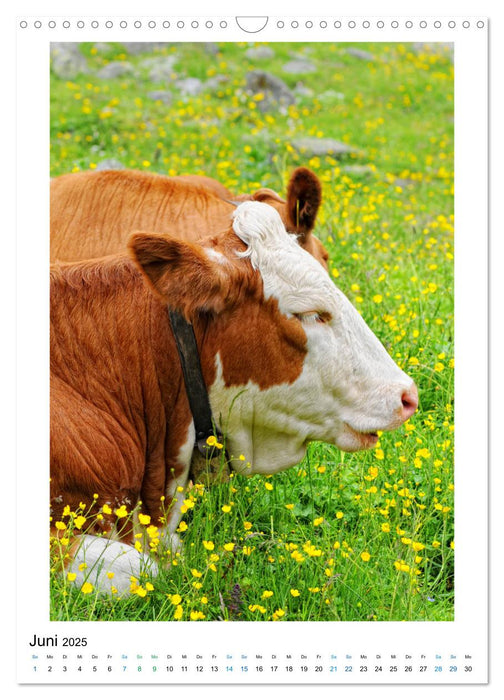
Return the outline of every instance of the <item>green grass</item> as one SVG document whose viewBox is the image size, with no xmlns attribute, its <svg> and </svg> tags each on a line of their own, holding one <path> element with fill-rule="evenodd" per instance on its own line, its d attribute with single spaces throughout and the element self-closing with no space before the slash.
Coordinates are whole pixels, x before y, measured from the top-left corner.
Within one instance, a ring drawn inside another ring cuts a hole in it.
<svg viewBox="0 0 504 700">
<path fill-rule="evenodd" d="M 406 44 L 359 44 L 376 57 L 371 63 L 349 55 L 342 44 L 273 44 L 276 58 L 255 65 L 243 57 L 246 45 L 222 43 L 216 56 L 197 45 L 171 45 L 154 55 L 176 54 L 181 59 L 173 66 L 177 77 L 226 75 L 227 82 L 192 99 L 175 98 L 170 107 L 145 97 L 149 91 L 166 87 L 148 82 L 148 70 L 141 65 L 148 55 L 128 56 L 118 44 L 98 55 L 89 44 L 81 46 L 93 70 L 112 60 L 129 60 L 138 74 L 103 82 L 89 74 L 67 82 L 51 76 L 51 175 L 95 167 L 103 158 L 118 158 L 125 166 L 172 174 L 203 173 L 217 178 L 232 190 L 244 192 L 266 185 L 283 193 L 291 170 L 300 163 L 313 169 L 323 182 L 324 199 L 316 230 L 331 254 L 330 273 L 395 359 L 415 379 L 420 391 L 420 411 L 399 430 L 382 436 L 376 450 L 349 455 L 325 444 L 312 444 L 302 465 L 268 478 L 235 476 L 226 484 L 193 489 L 182 527 L 183 554 L 146 589 L 143 581 L 130 598 L 102 598 L 75 590 L 55 569 L 52 579 L 51 610 L 52 619 L 111 619 L 170 620 L 176 616 L 250 620 L 452 620 L 454 600 L 453 499 L 454 383 L 453 294 L 453 65 L 443 51 L 414 50 Z M 260 113 L 259 100 L 243 92 L 246 71 L 263 66 L 293 87 L 300 80 L 314 91 L 285 112 Z M 347 158 L 310 158 L 292 148 L 293 139 L 306 135 L 337 138 L 358 149 Z M 295 54 L 305 54 L 318 70 L 302 77 L 282 73 L 281 68 Z M 360 174 L 347 166 L 368 165 Z"/>
</svg>

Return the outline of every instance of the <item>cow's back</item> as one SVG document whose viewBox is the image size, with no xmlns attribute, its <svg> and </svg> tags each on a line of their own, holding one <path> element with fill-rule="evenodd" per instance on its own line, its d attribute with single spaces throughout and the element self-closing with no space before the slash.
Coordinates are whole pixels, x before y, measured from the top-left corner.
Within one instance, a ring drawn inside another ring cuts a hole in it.
<svg viewBox="0 0 504 700">
<path fill-rule="evenodd" d="M 159 234 L 168 233 L 181 239 L 193 241 L 228 228 L 234 205 L 222 199 L 215 193 L 201 184 L 155 174 L 128 170 L 107 171 L 72 173 L 55 178 L 51 183 L 51 261 L 77 261 L 117 253 L 125 250 L 128 237 L 134 231 L 154 231 Z"/>
</svg>

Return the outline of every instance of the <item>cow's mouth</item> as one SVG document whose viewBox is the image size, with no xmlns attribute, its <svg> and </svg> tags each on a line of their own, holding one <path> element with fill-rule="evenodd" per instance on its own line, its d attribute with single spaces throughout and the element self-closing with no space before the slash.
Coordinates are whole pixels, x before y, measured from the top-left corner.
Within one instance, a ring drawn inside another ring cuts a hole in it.
<svg viewBox="0 0 504 700">
<path fill-rule="evenodd" d="M 378 441 L 378 435 L 376 431 L 362 432 L 353 428 L 347 423 L 345 423 L 345 434 L 351 439 L 352 445 L 349 451 L 354 451 L 364 449 L 369 449 L 375 446 Z"/>
</svg>

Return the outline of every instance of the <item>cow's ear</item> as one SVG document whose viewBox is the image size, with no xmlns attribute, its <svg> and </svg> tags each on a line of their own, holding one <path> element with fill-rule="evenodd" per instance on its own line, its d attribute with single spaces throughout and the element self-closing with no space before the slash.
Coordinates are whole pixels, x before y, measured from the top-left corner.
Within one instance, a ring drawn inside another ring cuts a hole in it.
<svg viewBox="0 0 504 700">
<path fill-rule="evenodd" d="M 284 200 L 273 190 L 269 188 L 259 188 L 251 197 L 252 200 L 260 202 L 265 202 L 269 203 L 272 201 L 277 202 L 281 204 L 285 204 L 285 200 Z"/>
<path fill-rule="evenodd" d="M 287 212 L 290 222 L 290 229 L 301 235 L 301 240 L 314 228 L 316 216 L 321 202 L 322 194 L 322 190 L 320 181 L 314 173 L 305 167 L 299 167 L 293 173 L 288 184 L 287 197 Z"/>
<path fill-rule="evenodd" d="M 214 260 L 202 246 L 178 240 L 167 235 L 135 233 L 130 238 L 128 245 L 129 252 L 148 284 L 161 299 L 173 309 L 182 312 L 189 320 L 197 311 L 204 310 L 218 313 L 224 309 L 229 298 L 229 291 L 232 283 L 231 272 L 222 262 Z"/>
</svg>

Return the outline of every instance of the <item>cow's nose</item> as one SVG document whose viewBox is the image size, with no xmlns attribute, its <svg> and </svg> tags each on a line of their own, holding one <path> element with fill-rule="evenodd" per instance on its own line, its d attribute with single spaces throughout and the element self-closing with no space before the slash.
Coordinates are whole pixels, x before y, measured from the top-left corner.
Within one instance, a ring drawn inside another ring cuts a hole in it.
<svg viewBox="0 0 504 700">
<path fill-rule="evenodd" d="M 411 387 L 403 393 L 401 398 L 402 402 L 402 409 L 401 414 L 403 422 L 409 419 L 415 412 L 418 406 L 418 391 L 416 385 L 412 383 Z"/>
</svg>

